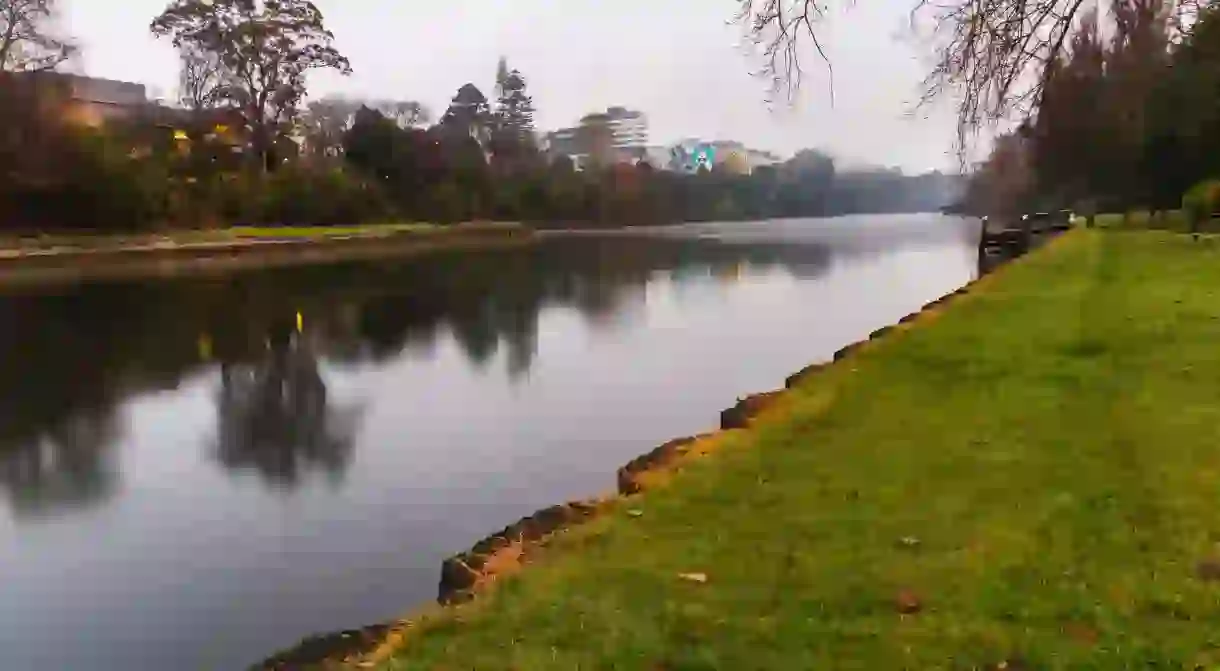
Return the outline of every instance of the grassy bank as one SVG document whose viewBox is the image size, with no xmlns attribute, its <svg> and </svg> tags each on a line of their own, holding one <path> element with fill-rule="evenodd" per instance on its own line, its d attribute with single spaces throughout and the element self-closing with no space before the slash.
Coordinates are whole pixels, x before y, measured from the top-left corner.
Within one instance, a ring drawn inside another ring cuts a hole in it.
<svg viewBox="0 0 1220 671">
<path fill-rule="evenodd" d="M 521 228 L 514 223 L 470 223 L 446 226 L 424 223 L 387 223 L 344 226 L 236 226 L 223 228 L 170 230 L 160 233 L 114 234 L 106 233 L 64 233 L 0 236 L 0 256 L 14 257 L 27 254 L 110 252 L 155 247 L 178 246 L 239 246 L 270 242 L 324 242 L 357 238 L 380 238 L 406 236 L 423 236 L 459 232 L 496 232 Z"/>
<path fill-rule="evenodd" d="M 51 236 L 0 243 L 0 290 L 91 280 L 128 280 L 210 273 L 220 274 L 277 267 L 397 258 L 440 250 L 526 244 L 532 240 L 532 230 L 512 223 L 475 223 L 445 226 L 418 224 L 394 224 L 342 227 L 239 227 L 202 231 L 179 231 L 164 235 L 120 236 Z"/>
<path fill-rule="evenodd" d="M 928 314 L 804 380 L 750 430 L 717 434 L 710 456 L 692 459 L 664 485 L 618 503 L 609 514 L 553 538 L 524 571 L 512 574 L 470 604 L 421 617 L 409 629 L 386 669 L 642 669 L 651 670 L 736 669 L 1211 668 L 1220 662 L 1220 581 L 1220 449 L 1220 301 L 1220 244 L 1161 233 L 1077 232 L 981 281 L 947 309 Z"/>
</svg>

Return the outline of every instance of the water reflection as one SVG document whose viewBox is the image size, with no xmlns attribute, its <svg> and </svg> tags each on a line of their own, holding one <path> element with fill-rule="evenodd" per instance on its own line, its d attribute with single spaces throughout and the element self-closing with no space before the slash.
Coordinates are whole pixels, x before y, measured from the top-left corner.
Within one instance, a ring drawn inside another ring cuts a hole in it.
<svg viewBox="0 0 1220 671">
<path fill-rule="evenodd" d="M 962 284 L 971 277 L 976 245 L 951 220 L 818 222 L 686 227 L 660 233 L 554 237 L 525 249 L 428 255 L 399 263 L 349 264 L 159 282 L 99 284 L 0 301 L 0 558 L 0 669 L 87 669 L 240 668 L 308 634 L 384 620 L 434 596 L 438 562 L 486 533 L 543 506 L 612 488 L 614 468 L 665 439 L 706 429 L 733 396 L 773 387 L 783 376 Z"/>
<path fill-rule="evenodd" d="M 83 286 L 54 295 L 1 298 L 0 369 L 0 486 L 18 514 L 103 501 L 119 484 L 111 447 L 121 438 L 123 422 L 115 407 L 134 395 L 176 387 L 188 374 L 218 369 L 216 462 L 229 470 L 258 472 L 269 485 L 292 488 L 313 468 L 338 478 L 349 461 L 359 413 L 352 408 L 330 408 L 322 362 L 379 364 L 410 348 L 429 352 L 440 337 L 451 336 L 473 365 L 484 371 L 498 359 L 511 380 L 527 375 L 537 354 L 539 312 L 550 306 L 575 309 L 595 331 L 612 327 L 642 308 L 649 280 L 660 272 L 678 284 L 731 284 L 747 276 L 782 271 L 801 279 L 818 278 L 832 265 L 831 246 L 838 259 L 880 253 L 878 244 L 842 244 L 814 238 L 758 239 L 739 233 L 691 237 L 622 235 L 596 239 L 556 238 L 527 250 L 440 254 L 400 264 L 350 264 L 158 283 Z"/>
<path fill-rule="evenodd" d="M 122 421 L 115 415 L 114 398 L 121 395 L 125 378 L 100 354 L 124 349 L 128 345 L 115 329 L 104 323 L 89 329 L 96 316 L 95 305 L 84 305 L 67 297 L 53 297 L 43 300 L 16 300 L 0 302 L 0 351 L 4 364 L 0 369 L 0 489 L 18 517 L 34 516 L 63 508 L 74 508 L 101 500 L 115 488 L 117 476 L 113 448 L 122 431 Z M 111 304 L 104 307 L 121 316 L 123 304 Z"/>
<path fill-rule="evenodd" d="M 311 470 L 321 470 L 337 482 L 350 460 L 358 408 L 337 410 L 329 406 L 326 383 L 319 371 L 318 359 L 311 346 L 301 338 L 281 332 L 267 344 L 266 356 L 251 363 L 220 363 L 221 381 L 216 403 L 218 422 L 217 458 L 226 468 L 237 470 L 253 469 L 272 485 L 289 487 L 295 485 Z"/>
</svg>

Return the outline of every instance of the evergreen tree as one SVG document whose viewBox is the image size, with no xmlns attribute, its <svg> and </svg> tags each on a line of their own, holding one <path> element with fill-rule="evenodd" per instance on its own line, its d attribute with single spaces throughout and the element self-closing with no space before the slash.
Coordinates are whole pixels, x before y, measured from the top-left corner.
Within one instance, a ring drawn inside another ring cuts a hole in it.
<svg viewBox="0 0 1220 671">
<path fill-rule="evenodd" d="M 505 95 L 505 85 L 510 74 L 507 65 L 506 57 L 501 56 L 498 62 L 496 78 L 496 86 L 495 93 L 498 99 Z"/>
<path fill-rule="evenodd" d="M 507 66 L 502 59 L 501 64 L 502 77 L 497 85 L 499 96 L 495 109 L 495 136 L 493 140 L 493 153 L 518 158 L 536 153 L 534 138 L 534 108 L 532 98 L 526 93 L 527 85 L 524 76 L 516 69 L 503 73 Z"/>
<path fill-rule="evenodd" d="M 482 143 L 486 142 L 490 129 L 492 117 L 486 97 L 473 83 L 467 83 L 459 89 L 439 123 L 441 129 L 452 135 L 467 135 Z"/>
</svg>

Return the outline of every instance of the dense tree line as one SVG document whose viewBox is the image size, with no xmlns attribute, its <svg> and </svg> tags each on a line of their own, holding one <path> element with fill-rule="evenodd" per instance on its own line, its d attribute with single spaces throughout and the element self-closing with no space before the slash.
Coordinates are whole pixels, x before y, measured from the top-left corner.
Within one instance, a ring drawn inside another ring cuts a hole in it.
<svg viewBox="0 0 1220 671">
<path fill-rule="evenodd" d="M 1220 176 L 1220 6 L 1203 7 L 1186 33 L 1175 29 L 1175 5 L 1167 0 L 1118 0 L 1110 6 L 1108 22 L 1103 24 L 1097 12 L 1085 13 L 1073 27 L 1063 54 L 1049 64 L 1040 106 L 1021 126 L 998 140 L 990 156 L 971 181 L 970 207 L 981 212 L 1012 212 L 1028 209 L 1075 208 L 1086 211 L 1178 208 L 1186 192 L 1200 182 Z"/>
<path fill-rule="evenodd" d="M 411 100 L 356 100 L 332 96 L 307 102 L 306 75 L 312 70 L 352 71 L 347 59 L 336 49 L 321 12 L 309 0 L 173 0 L 149 25 L 153 34 L 171 41 L 181 56 L 177 107 L 152 106 L 97 129 L 81 128 L 55 112 L 69 97 L 51 71 L 74 51 L 74 46 L 45 32 L 55 2 L 0 0 L 0 6 L 29 7 L 16 34 L 29 36 L 26 44 L 5 44 L 7 69 L 0 73 L 0 173 L 0 217 L 10 229 L 84 228 L 131 229 L 235 223 L 336 224 L 395 219 L 449 222 L 479 219 L 517 220 L 553 225 L 614 225 L 937 209 L 954 187 L 954 178 L 937 174 L 915 177 L 884 169 L 838 172 L 829 155 L 805 149 L 785 163 L 742 174 L 720 166 L 694 174 L 674 173 L 644 163 L 624 164 L 601 152 L 581 171 L 566 157 L 549 155 L 538 147 L 527 77 L 501 58 L 491 100 L 472 82 L 461 86 L 434 125 L 429 109 Z"/>
</svg>

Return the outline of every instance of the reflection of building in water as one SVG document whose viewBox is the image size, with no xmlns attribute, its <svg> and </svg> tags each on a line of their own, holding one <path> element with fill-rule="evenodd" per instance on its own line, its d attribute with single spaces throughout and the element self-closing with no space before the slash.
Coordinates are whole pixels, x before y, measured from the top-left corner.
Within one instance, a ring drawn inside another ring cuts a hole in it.
<svg viewBox="0 0 1220 671">
<path fill-rule="evenodd" d="M 327 390 L 315 354 L 294 335 L 269 343 L 265 358 L 253 364 L 221 364 L 221 383 L 217 403 L 219 430 L 217 451 L 219 459 L 227 468 L 255 470 L 271 483 L 295 485 L 308 471 L 317 469 L 333 476 L 340 476 L 350 460 L 355 420 L 354 413 L 337 413 L 328 406 Z"/>
</svg>

